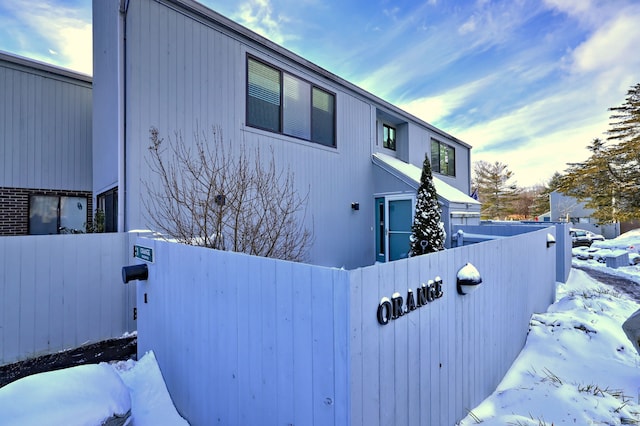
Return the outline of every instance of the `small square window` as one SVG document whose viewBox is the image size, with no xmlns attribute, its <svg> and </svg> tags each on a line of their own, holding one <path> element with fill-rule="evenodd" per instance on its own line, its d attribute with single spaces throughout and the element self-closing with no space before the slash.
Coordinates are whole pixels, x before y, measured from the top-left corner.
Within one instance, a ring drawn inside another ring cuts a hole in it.
<svg viewBox="0 0 640 426">
<path fill-rule="evenodd" d="M 431 140 L 431 165 L 432 171 L 438 173 L 449 176 L 455 176 L 455 148 L 435 140 Z"/>
<path fill-rule="evenodd" d="M 386 124 L 383 124 L 383 147 L 392 150 L 396 150 L 396 129 Z"/>
</svg>

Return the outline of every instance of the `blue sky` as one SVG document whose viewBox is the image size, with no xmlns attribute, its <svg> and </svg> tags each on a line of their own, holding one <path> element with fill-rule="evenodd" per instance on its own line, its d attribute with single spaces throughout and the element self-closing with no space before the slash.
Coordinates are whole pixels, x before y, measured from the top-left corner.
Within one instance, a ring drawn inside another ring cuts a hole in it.
<svg viewBox="0 0 640 426">
<path fill-rule="evenodd" d="M 589 155 L 585 148 L 593 138 L 602 137 L 610 119 L 607 108 L 623 104 L 627 89 L 640 81 L 640 0 L 428 0 L 422 1 L 410 0 L 201 0 L 203 4 L 267 37 L 311 61 L 420 117 L 472 145 L 472 160 L 502 161 L 514 172 L 517 183 L 522 186 L 546 182 L 554 171 L 564 171 L 567 163 L 585 159 Z M 0 49 L 9 52 L 91 74 L 91 0 L 0 0 Z"/>
</svg>

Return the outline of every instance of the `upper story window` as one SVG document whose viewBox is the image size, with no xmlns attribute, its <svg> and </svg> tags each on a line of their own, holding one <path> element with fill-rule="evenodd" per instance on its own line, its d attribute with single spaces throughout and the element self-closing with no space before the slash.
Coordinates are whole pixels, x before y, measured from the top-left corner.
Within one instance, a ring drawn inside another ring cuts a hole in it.
<svg viewBox="0 0 640 426">
<path fill-rule="evenodd" d="M 383 147 L 392 150 L 396 150 L 396 129 L 389 125 L 383 123 Z"/>
<path fill-rule="evenodd" d="M 431 140 L 431 165 L 432 171 L 438 173 L 449 176 L 455 176 L 455 149 L 452 147 L 436 140 Z"/>
<path fill-rule="evenodd" d="M 335 94 L 331 93 L 308 82 L 248 56 L 247 63 L 247 99 L 246 122 L 249 126 L 287 135 L 332 147 L 336 147 L 335 132 Z"/>
</svg>

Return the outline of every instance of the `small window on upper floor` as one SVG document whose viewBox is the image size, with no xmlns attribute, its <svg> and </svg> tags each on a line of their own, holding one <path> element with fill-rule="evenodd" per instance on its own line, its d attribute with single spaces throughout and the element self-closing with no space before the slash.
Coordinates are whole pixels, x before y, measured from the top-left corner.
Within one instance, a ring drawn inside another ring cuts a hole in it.
<svg viewBox="0 0 640 426">
<path fill-rule="evenodd" d="M 438 173 L 449 176 L 455 176 L 455 149 L 448 145 L 435 140 L 431 140 L 431 165 L 432 171 Z"/>
<path fill-rule="evenodd" d="M 247 93 L 246 122 L 249 126 L 305 140 L 331 147 L 336 147 L 336 140 L 335 95 L 315 85 L 251 57 L 247 58 Z"/>
<path fill-rule="evenodd" d="M 389 125 L 383 123 L 383 147 L 392 150 L 396 150 L 396 129 Z"/>
</svg>

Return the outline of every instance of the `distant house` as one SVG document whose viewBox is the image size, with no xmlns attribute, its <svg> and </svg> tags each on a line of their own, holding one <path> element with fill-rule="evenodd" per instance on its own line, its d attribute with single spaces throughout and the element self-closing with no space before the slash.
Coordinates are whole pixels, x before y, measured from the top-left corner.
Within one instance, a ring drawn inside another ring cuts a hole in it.
<svg viewBox="0 0 640 426">
<path fill-rule="evenodd" d="M 0 235 L 54 234 L 64 232 L 84 232 L 92 217 L 92 79 L 88 76 L 7 53 L 0 53 Z"/>
<path fill-rule="evenodd" d="M 470 187 L 470 145 L 337 76 L 192 0 L 93 1 L 94 31 L 94 60 L 93 191 L 98 195 L 110 190 L 119 203 L 108 220 L 116 220 L 120 230 L 147 228 L 150 222 L 143 201 L 147 195 L 141 182 L 155 180 L 145 163 L 151 126 L 168 136 L 180 131 L 187 141 L 194 131 L 219 126 L 235 148 L 242 142 L 250 149 L 257 146 L 273 149 L 276 163 L 293 171 L 298 192 L 310 192 L 306 226 L 314 230 L 315 240 L 309 254 L 310 263 L 350 268 L 406 257 L 418 182 L 425 153 L 429 154 L 447 229 L 454 223 L 478 223 L 480 203 L 468 196 Z"/>
<path fill-rule="evenodd" d="M 606 224 L 600 224 L 597 220 L 592 217 L 594 210 L 586 207 L 584 202 L 580 202 L 575 197 L 564 195 L 556 190 L 550 193 L 551 220 L 558 221 L 571 222 L 575 228 L 587 230 L 602 235 L 608 239 L 617 237 L 620 233 L 620 223 Z"/>
<path fill-rule="evenodd" d="M 551 221 L 551 211 L 548 211 L 536 217 L 536 221 L 547 222 Z"/>
</svg>

